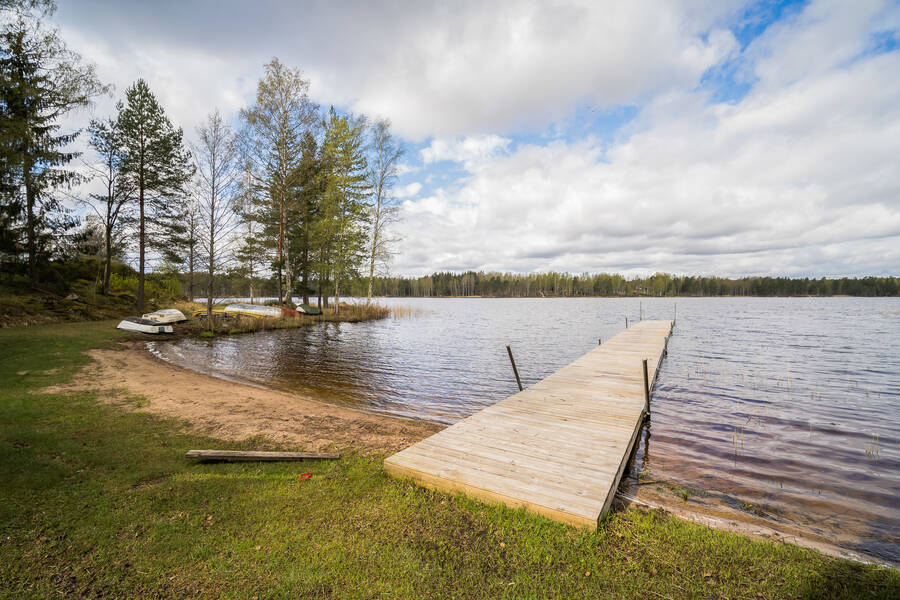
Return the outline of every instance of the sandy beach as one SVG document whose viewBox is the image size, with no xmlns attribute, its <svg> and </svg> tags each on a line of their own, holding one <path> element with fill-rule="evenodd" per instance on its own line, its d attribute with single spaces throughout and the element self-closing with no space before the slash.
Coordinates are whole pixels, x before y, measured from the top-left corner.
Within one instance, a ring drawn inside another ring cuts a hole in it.
<svg viewBox="0 0 900 600">
<path fill-rule="evenodd" d="M 142 343 L 128 343 L 112 349 L 96 349 L 89 352 L 93 360 L 69 384 L 45 391 L 61 392 L 84 391 L 97 392 L 99 401 L 182 420 L 195 432 L 222 439 L 239 440 L 261 436 L 279 447 L 318 451 L 328 449 L 347 450 L 352 449 L 369 453 L 390 453 L 395 452 L 441 429 L 440 425 L 383 416 L 322 402 L 310 397 L 257 387 L 210 376 L 173 365 L 150 354 Z"/>
</svg>

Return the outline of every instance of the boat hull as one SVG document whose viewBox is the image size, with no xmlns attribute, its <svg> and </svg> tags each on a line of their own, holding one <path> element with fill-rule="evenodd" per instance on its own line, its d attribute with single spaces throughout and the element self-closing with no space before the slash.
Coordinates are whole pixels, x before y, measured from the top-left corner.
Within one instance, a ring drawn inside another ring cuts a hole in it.
<svg viewBox="0 0 900 600">
<path fill-rule="evenodd" d="M 135 317 L 130 317 L 122 320 L 117 326 L 117 329 L 128 331 L 138 332 L 148 334 L 173 333 L 173 327 L 170 325 Z"/>
</svg>

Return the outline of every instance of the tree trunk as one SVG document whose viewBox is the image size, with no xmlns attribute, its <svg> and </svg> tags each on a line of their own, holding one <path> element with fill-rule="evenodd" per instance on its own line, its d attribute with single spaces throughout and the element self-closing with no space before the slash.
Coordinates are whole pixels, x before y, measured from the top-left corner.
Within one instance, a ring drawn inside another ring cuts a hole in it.
<svg viewBox="0 0 900 600">
<path fill-rule="evenodd" d="M 112 244 L 111 239 L 111 232 L 112 230 L 109 224 L 109 216 L 105 230 L 106 231 L 105 242 L 106 250 L 104 270 L 102 284 L 102 295 L 108 295 L 109 293 L 111 270 L 111 248 Z"/>
<path fill-rule="evenodd" d="M 321 311 L 322 305 L 322 294 L 323 290 L 322 275 L 320 271 L 317 278 L 317 306 Z"/>
<path fill-rule="evenodd" d="M 373 293 L 373 283 L 375 264 L 375 259 L 377 239 L 377 231 L 373 233 L 373 244 L 370 259 L 368 283 L 367 298 L 367 304 L 370 304 Z"/>
<path fill-rule="evenodd" d="M 33 284 L 37 283 L 37 273 L 36 268 L 37 264 L 36 249 L 37 251 L 36 232 L 36 220 L 34 214 L 34 207 L 36 195 L 31 175 L 32 161 L 30 156 L 26 153 L 23 166 L 23 170 L 26 193 L 26 206 L 27 222 L 26 222 L 27 234 L 28 272 L 29 281 Z"/>
<path fill-rule="evenodd" d="M 252 258 L 249 262 L 249 273 L 250 277 L 249 286 L 250 300 L 250 304 L 254 304 L 254 289 L 253 285 L 254 277 L 253 261 Z"/>
<path fill-rule="evenodd" d="M 334 296 L 335 300 L 334 305 L 334 313 L 335 315 L 339 314 L 340 298 L 340 278 L 336 274 L 335 279 L 335 287 Z"/>
<path fill-rule="evenodd" d="M 289 250 L 285 252 L 285 290 L 282 299 L 283 305 L 288 306 L 292 302 L 293 292 L 292 286 L 294 277 L 291 260 L 290 252 Z"/>
<path fill-rule="evenodd" d="M 145 217 L 144 196 L 145 192 L 144 188 L 143 175 L 141 174 L 139 185 L 139 266 L 137 308 L 137 312 L 143 312 L 144 308 L 144 292 L 145 270 Z"/>
<path fill-rule="evenodd" d="M 309 222 L 310 216 L 307 202 L 307 207 L 303 229 L 303 248 L 301 274 L 302 296 L 304 304 L 309 304 L 309 295 L 308 291 L 309 283 Z"/>
<path fill-rule="evenodd" d="M 208 274 L 207 281 L 207 306 L 208 328 L 210 332 L 214 332 L 214 328 L 212 311 L 214 279 L 215 235 L 215 203 L 214 196 L 211 200 L 210 213 L 209 248 Z"/>
<path fill-rule="evenodd" d="M 189 254 L 189 274 L 188 283 L 189 295 L 188 293 L 189 302 L 193 302 L 194 298 L 194 276 L 195 254 L 195 245 L 192 239 Z M 193 224 L 191 227 L 191 235 L 193 239 Z"/>
<path fill-rule="evenodd" d="M 278 298 L 282 298 L 283 294 L 282 266 L 280 260 L 280 256 L 276 271 L 277 277 L 277 286 Z M 280 250 L 278 254 L 280 255 Z"/>
</svg>

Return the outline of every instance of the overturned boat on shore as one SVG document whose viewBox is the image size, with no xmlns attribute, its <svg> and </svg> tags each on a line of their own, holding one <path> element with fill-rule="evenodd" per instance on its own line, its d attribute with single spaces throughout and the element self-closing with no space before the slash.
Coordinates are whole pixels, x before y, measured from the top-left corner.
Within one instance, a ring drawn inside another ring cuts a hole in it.
<svg viewBox="0 0 900 600">
<path fill-rule="evenodd" d="M 186 322 L 188 319 L 180 310 L 172 308 L 173 309 L 163 309 L 142 315 L 142 319 L 165 324 Z"/>
<path fill-rule="evenodd" d="M 117 325 L 117 329 L 121 329 L 127 331 L 141 332 L 147 334 L 173 333 L 173 329 L 172 325 L 158 322 L 152 320 L 135 317 L 126 317 Z"/>
<path fill-rule="evenodd" d="M 323 311 L 319 308 L 308 304 L 300 304 L 297 308 L 297 312 L 302 314 L 311 315 L 321 315 Z"/>
<path fill-rule="evenodd" d="M 225 315 L 244 316 L 259 318 L 274 318 L 295 317 L 299 315 L 298 312 L 292 309 L 280 306 L 271 306 L 247 304 L 231 304 L 221 308 L 213 309 L 213 313 L 224 313 Z"/>
</svg>

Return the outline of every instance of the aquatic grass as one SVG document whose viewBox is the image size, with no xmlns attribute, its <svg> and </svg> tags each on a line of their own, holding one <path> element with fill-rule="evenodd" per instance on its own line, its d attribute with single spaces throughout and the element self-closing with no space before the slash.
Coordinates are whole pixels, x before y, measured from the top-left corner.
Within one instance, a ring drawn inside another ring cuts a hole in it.
<svg viewBox="0 0 900 600">
<path fill-rule="evenodd" d="M 425 310 L 419 307 L 415 307 L 406 305 L 393 305 L 389 307 L 392 319 L 415 318 L 423 316 L 426 312 Z"/>
<path fill-rule="evenodd" d="M 828 558 L 808 549 L 766 541 L 757 541 L 680 520 L 662 512 L 631 509 L 614 512 L 598 531 L 573 528 L 525 513 L 433 491 L 387 477 L 378 457 L 351 455 L 327 463 L 195 464 L 182 458 L 189 447 L 278 448 L 268 437 L 229 442 L 186 433 L 180 422 L 99 403 L 91 393 L 59 394 L 40 392 L 45 386 L 67 382 L 89 360 L 83 351 L 115 341 L 114 322 L 0 330 L 0 491 L 0 598 L 93 597 L 128 598 L 648 598 L 894 598 L 900 595 L 899 571 Z M 300 482 L 298 473 L 312 471 L 312 479 Z"/>
</svg>

